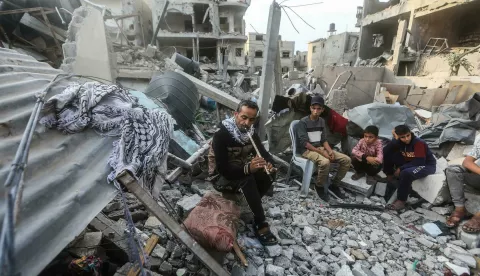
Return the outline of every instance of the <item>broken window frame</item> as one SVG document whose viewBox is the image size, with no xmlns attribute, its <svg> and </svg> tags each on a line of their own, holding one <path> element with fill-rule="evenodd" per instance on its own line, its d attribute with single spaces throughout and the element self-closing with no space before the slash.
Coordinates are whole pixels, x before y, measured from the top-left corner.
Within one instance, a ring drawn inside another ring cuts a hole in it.
<svg viewBox="0 0 480 276">
<path fill-rule="evenodd" d="M 253 57 L 258 58 L 263 58 L 263 51 L 259 50 L 255 51 L 255 56 Z"/>
<path fill-rule="evenodd" d="M 255 35 L 255 40 L 258 41 L 263 41 L 263 35 Z"/>
<path fill-rule="evenodd" d="M 238 57 L 242 57 L 243 48 L 235 48 L 235 56 Z"/>
<path fill-rule="evenodd" d="M 288 73 L 289 71 L 289 67 L 285 66 L 281 68 L 283 74 L 284 73 Z"/>
<path fill-rule="evenodd" d="M 282 58 L 290 58 L 290 51 L 282 51 Z"/>
</svg>

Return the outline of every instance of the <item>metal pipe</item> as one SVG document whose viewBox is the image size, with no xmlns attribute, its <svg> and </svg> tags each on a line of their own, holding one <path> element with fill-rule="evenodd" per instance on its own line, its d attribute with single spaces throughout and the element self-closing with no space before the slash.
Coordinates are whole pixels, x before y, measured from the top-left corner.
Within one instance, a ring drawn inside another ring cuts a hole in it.
<svg viewBox="0 0 480 276">
<path fill-rule="evenodd" d="M 352 71 L 345 71 L 341 73 L 336 79 L 334 83 L 331 87 L 328 93 L 325 98 L 325 100 L 327 100 L 329 96 L 336 84 L 340 77 L 344 74 L 348 72 L 352 73 L 351 74 L 349 78 L 347 79 L 347 83 L 348 81 L 353 74 Z M 346 83 L 345 84 L 346 86 Z"/>
</svg>

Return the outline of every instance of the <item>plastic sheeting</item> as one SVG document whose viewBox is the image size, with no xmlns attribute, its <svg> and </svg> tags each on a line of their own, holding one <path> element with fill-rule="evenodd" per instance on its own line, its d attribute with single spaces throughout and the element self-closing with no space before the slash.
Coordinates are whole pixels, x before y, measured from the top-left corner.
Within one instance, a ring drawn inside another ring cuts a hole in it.
<svg viewBox="0 0 480 276">
<path fill-rule="evenodd" d="M 57 256 L 73 238 L 86 228 L 89 223 L 116 195 L 116 189 L 105 180 L 111 170 L 107 164 L 114 138 L 100 136 L 91 129 L 74 135 L 65 135 L 56 130 L 48 130 L 38 124 L 33 137 L 24 178 L 25 183 L 15 240 L 17 271 L 23 275 L 38 275 L 46 265 Z M 63 72 L 52 68 L 47 64 L 38 62 L 33 58 L 11 50 L 0 48 L 0 216 L 3 221 L 5 209 L 4 184 L 27 122 L 35 102 L 35 93 L 42 91 L 56 75 Z M 47 94 L 47 98 L 62 92 L 68 82 L 65 80 L 54 86 L 52 90 Z"/>
<path fill-rule="evenodd" d="M 431 125 L 424 129 L 419 136 L 423 139 L 433 148 L 439 148 L 442 143 L 447 142 L 462 142 L 468 145 L 472 145 L 475 140 L 476 133 L 480 128 L 480 92 L 475 94 L 467 101 L 454 105 L 442 105 L 432 116 Z"/>
<path fill-rule="evenodd" d="M 372 103 L 366 105 L 358 106 L 346 112 L 349 120 L 364 129 L 370 125 L 376 125 L 379 129 L 379 136 L 384 138 L 391 139 L 392 137 L 392 130 L 399 125 L 407 125 L 413 129 L 416 125 L 413 113 L 410 109 L 404 106 L 394 105 L 379 103 Z"/>
</svg>

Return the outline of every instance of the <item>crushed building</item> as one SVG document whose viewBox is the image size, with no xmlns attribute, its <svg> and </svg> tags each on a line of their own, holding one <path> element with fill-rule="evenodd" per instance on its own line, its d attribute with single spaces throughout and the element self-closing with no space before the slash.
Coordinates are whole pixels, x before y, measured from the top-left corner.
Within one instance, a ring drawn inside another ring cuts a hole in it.
<svg viewBox="0 0 480 276">
<path fill-rule="evenodd" d="M 364 3 L 358 56 L 362 60 L 372 60 L 383 55 L 382 64 L 387 66 L 397 76 L 424 76 L 428 75 L 438 79 L 453 76 L 465 76 L 478 74 L 477 61 L 480 54 L 476 52 L 469 53 L 463 57 L 462 55 L 480 44 L 480 39 L 479 35 L 480 25 L 476 19 L 480 5 L 479 1 L 464 0 L 458 1 L 447 0 L 437 1 L 423 1 L 415 0 L 380 2 L 376 0 L 365 0 Z M 450 66 L 451 62 L 455 63 Z"/>
<path fill-rule="evenodd" d="M 359 34 L 354 32 L 345 32 L 340 34 L 332 35 L 327 38 L 322 38 L 314 40 L 308 43 L 308 55 L 307 60 L 308 68 L 313 68 L 327 65 L 334 66 L 353 66 L 356 60 Z"/>
<path fill-rule="evenodd" d="M 180 1 L 172 1 L 168 7 L 164 19 L 160 24 L 160 30 L 157 36 L 157 44 L 160 50 L 172 47 L 176 52 L 203 64 L 202 68 L 208 71 L 223 70 L 226 63 L 227 70 L 234 71 L 246 70 L 246 57 L 244 46 L 248 38 L 245 32 L 245 26 L 244 15 L 250 4 L 250 0 L 204 1 L 184 0 Z M 157 26 L 159 17 L 166 0 L 155 0 L 153 6 L 153 26 Z"/>
</svg>

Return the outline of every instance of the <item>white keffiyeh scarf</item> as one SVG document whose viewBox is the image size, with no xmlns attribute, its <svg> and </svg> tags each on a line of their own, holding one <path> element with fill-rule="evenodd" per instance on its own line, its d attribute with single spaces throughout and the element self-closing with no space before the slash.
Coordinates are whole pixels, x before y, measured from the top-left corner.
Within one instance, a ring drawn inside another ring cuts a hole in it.
<svg viewBox="0 0 480 276">
<path fill-rule="evenodd" d="M 56 128 L 67 134 L 77 133 L 88 127 L 95 130 L 104 136 L 120 136 L 118 140 L 113 143 L 113 149 L 108 162 L 113 170 L 108 176 L 108 181 L 113 181 L 118 174 L 125 170 L 130 171 L 151 193 L 158 173 L 162 174 L 166 172 L 166 165 L 169 142 L 173 131 L 173 120 L 169 114 L 155 109 L 147 109 L 137 103 L 138 99 L 116 85 L 109 85 L 96 82 L 89 82 L 82 85 L 78 83 L 72 83 L 60 94 L 54 96 L 47 101 L 43 108 L 40 123 L 49 128 Z"/>
<path fill-rule="evenodd" d="M 222 123 L 235 140 L 243 145 L 247 144 L 250 140 L 248 134 L 253 135 L 254 131 L 253 125 L 247 132 L 242 132 L 238 127 L 235 121 L 235 117 L 231 117 L 222 121 Z"/>
</svg>

